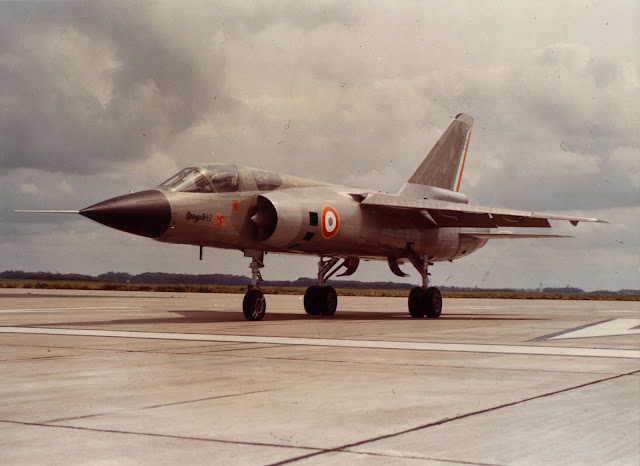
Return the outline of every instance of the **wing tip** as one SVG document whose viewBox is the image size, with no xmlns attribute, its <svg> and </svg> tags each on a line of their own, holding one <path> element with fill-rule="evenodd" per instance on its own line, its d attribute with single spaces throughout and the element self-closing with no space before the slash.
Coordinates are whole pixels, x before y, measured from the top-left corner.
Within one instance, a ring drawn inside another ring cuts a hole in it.
<svg viewBox="0 0 640 466">
<path fill-rule="evenodd" d="M 592 223 L 609 224 L 610 222 L 601 219 L 595 218 L 582 218 L 584 219 L 570 220 L 571 225 L 576 226 L 577 226 L 579 222 L 588 222 Z"/>
</svg>

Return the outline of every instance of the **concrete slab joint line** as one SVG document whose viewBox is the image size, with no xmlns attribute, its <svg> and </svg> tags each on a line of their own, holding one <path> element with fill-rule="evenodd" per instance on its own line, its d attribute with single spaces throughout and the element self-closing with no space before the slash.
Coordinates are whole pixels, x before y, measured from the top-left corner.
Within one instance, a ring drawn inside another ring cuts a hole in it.
<svg viewBox="0 0 640 466">
<path fill-rule="evenodd" d="M 407 429 L 397 432 L 363 440 L 333 448 L 315 452 L 281 461 L 269 464 L 269 466 L 278 466 L 292 463 L 330 453 L 347 452 L 354 454 L 369 454 L 358 451 L 351 450 L 352 448 L 422 430 L 450 423 L 456 421 L 518 405 L 572 391 L 610 381 L 626 377 L 640 374 L 640 369 L 635 371 L 604 378 L 578 385 L 531 397 L 517 401 L 496 406 L 477 411 L 464 414 Z M 485 463 L 467 463 L 456 461 L 455 463 L 480 465 Z"/>
<path fill-rule="evenodd" d="M 62 425 L 33 422 L 19 421 L 4 419 L 0 419 L 0 423 L 18 425 L 49 428 L 56 429 L 65 429 L 79 431 L 139 436 L 181 440 L 186 440 L 206 442 L 236 445 L 259 446 L 280 448 L 287 449 L 295 449 L 309 451 L 318 451 L 318 448 L 305 446 L 285 445 L 275 443 L 259 442 L 241 441 L 201 437 L 195 437 L 149 432 L 141 432 L 113 429 L 85 427 L 70 425 Z"/>
<path fill-rule="evenodd" d="M 216 400 L 227 398 L 246 396 L 249 395 L 275 391 L 277 389 L 267 389 L 263 390 L 258 390 L 246 392 L 234 393 L 223 395 L 188 400 L 184 400 L 175 402 L 138 407 L 132 410 L 126 410 L 127 412 L 134 411 L 140 411 L 188 404 L 193 403 L 197 403 L 205 401 Z M 76 420 L 93 418 L 112 415 L 122 411 L 116 411 L 99 413 L 88 415 L 70 417 L 60 418 L 43 421 L 43 424 L 52 424 Z"/>
</svg>

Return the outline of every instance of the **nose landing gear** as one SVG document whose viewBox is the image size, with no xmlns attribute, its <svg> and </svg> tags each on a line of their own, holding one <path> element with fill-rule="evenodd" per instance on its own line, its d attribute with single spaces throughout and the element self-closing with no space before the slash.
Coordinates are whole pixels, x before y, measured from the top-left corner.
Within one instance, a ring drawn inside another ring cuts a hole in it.
<svg viewBox="0 0 640 466">
<path fill-rule="evenodd" d="M 252 257 L 250 267 L 252 274 L 252 282 L 243 300 L 243 313 L 246 319 L 250 321 L 259 321 L 264 317 L 266 310 L 266 301 L 262 292 L 258 287 L 263 280 L 259 269 L 264 267 L 264 252 L 258 251 L 246 250 L 244 253 L 245 257 Z"/>
</svg>

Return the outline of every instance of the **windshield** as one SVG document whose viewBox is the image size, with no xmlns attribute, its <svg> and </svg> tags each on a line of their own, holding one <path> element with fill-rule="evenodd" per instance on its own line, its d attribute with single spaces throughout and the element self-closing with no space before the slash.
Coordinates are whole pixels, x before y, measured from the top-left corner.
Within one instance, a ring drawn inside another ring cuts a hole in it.
<svg viewBox="0 0 640 466">
<path fill-rule="evenodd" d="M 174 191 L 200 193 L 212 193 L 213 191 L 211 184 L 207 180 L 205 176 L 196 169 L 192 168 L 188 168 L 181 171 L 157 187 Z"/>
</svg>

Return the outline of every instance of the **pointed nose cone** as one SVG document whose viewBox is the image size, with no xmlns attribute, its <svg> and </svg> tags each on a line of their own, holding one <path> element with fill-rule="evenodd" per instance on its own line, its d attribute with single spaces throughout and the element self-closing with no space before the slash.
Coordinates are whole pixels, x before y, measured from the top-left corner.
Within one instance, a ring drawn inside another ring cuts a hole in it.
<svg viewBox="0 0 640 466">
<path fill-rule="evenodd" d="M 80 214 L 99 223 L 119 230 L 138 235 L 153 238 L 158 238 L 168 229 L 171 219 L 171 207 L 166 197 L 159 190 L 148 190 L 109 199 L 81 210 Z"/>
</svg>

